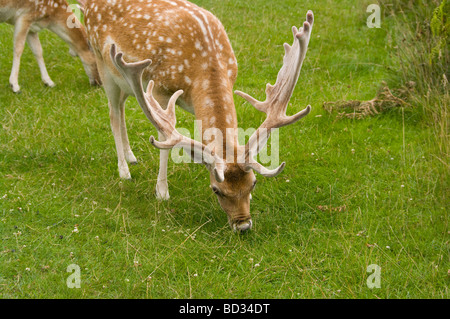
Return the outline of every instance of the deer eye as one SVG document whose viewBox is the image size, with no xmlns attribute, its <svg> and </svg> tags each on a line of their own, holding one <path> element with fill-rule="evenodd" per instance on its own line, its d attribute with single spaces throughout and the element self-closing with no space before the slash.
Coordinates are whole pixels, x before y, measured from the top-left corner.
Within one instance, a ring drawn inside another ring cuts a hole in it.
<svg viewBox="0 0 450 319">
<path fill-rule="evenodd" d="M 218 188 L 214 186 L 215 187 L 212 187 L 213 192 L 217 195 L 221 196 L 223 194 L 221 194 L 219 189 Z"/>
</svg>

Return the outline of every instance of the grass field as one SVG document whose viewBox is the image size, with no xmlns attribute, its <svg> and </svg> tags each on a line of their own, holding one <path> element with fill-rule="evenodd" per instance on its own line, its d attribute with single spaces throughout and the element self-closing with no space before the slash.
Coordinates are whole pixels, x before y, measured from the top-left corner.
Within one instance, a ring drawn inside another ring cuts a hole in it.
<svg viewBox="0 0 450 319">
<path fill-rule="evenodd" d="M 448 298 L 450 281 L 448 195 L 449 191 L 448 158 L 441 157 L 430 126 L 420 108 L 399 108 L 364 120 L 338 119 L 321 108 L 324 102 L 349 99 L 367 100 L 374 97 L 381 84 L 395 69 L 389 39 L 389 17 L 383 17 L 381 29 L 369 29 L 366 25 L 368 1 L 293 1 L 198 0 L 194 2 L 212 11 L 226 27 L 239 63 L 239 74 L 235 88 L 263 99 L 266 82 L 274 83 L 282 61 L 284 42 L 292 42 L 290 27 L 301 24 L 308 9 L 315 12 L 315 25 L 304 66 L 288 112 L 292 114 L 311 103 L 313 112 L 299 123 L 280 130 L 280 159 L 288 164 L 280 176 L 269 179 L 259 176 L 251 207 L 254 225 L 252 231 L 243 235 L 233 233 L 209 185 L 208 173 L 201 165 L 169 163 L 169 184 L 171 199 L 167 202 L 157 202 L 154 193 L 159 163 L 159 152 L 150 145 L 148 138 L 156 133 L 133 98 L 127 102 L 127 120 L 130 142 L 140 165 L 131 166 L 132 181 L 120 181 L 106 97 L 102 88 L 91 88 L 80 61 L 68 55 L 68 46 L 47 30 L 40 35 L 48 70 L 57 87 L 51 89 L 43 87 L 35 60 L 28 47 L 23 55 L 20 76 L 22 95 L 13 95 L 8 84 L 12 55 L 12 26 L 2 24 L 0 30 L 0 298 Z M 258 127 L 264 117 L 240 98 L 235 97 L 239 123 L 243 128 Z M 71 263 L 81 268 L 81 289 L 69 289 L 66 284 Z M 367 267 L 374 264 L 381 267 L 381 288 L 369 289 Z M 178 126 L 193 130 L 194 117 L 178 108 Z"/>
</svg>

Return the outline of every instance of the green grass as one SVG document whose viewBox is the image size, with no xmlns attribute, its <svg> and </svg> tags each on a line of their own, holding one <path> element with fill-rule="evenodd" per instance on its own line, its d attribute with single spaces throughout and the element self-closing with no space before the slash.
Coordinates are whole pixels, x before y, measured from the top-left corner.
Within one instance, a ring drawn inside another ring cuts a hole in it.
<svg viewBox="0 0 450 319">
<path fill-rule="evenodd" d="M 450 46 L 448 45 L 450 36 L 450 2 L 445 0 L 419 1 L 414 2 L 403 0 L 393 4 L 388 1 L 382 1 L 386 17 L 386 22 L 393 26 L 388 47 L 394 59 L 394 64 L 398 65 L 397 70 L 391 74 L 391 80 L 397 83 L 406 83 L 413 80 L 415 84 L 415 90 L 409 99 L 422 111 L 424 118 L 434 129 L 435 140 L 439 148 L 438 156 L 444 161 L 449 161 L 450 157 L 449 111 L 450 99 L 448 78 L 450 78 Z M 446 20 L 447 27 L 442 26 Z"/>
<path fill-rule="evenodd" d="M 297 124 L 280 130 L 280 159 L 288 164 L 281 176 L 269 179 L 260 177 L 252 202 L 253 230 L 245 235 L 233 234 L 229 228 L 226 217 L 210 189 L 207 171 L 199 165 L 169 163 L 170 202 L 158 202 L 154 196 L 160 153 L 149 144 L 148 137 L 156 133 L 133 98 L 127 103 L 127 121 L 132 148 L 141 163 L 130 167 L 133 181 L 121 181 L 118 176 L 116 154 L 109 122 L 107 100 L 103 90 L 90 87 L 79 60 L 70 57 L 66 45 L 50 32 L 41 32 L 41 38 L 50 75 L 58 87 L 44 89 L 36 63 L 29 49 L 25 49 L 20 76 L 22 95 L 11 94 L 8 84 L 12 55 L 12 27 L 0 24 L 0 239 L 0 297 L 5 298 L 449 298 L 448 166 L 439 156 L 432 129 L 415 109 L 400 109 L 363 120 L 337 120 L 322 109 L 323 102 L 347 99 L 370 99 L 396 66 L 386 48 L 389 26 L 383 23 L 381 29 L 370 29 L 365 26 L 367 1 L 315 1 L 310 3 L 294 1 L 221 1 L 204 0 L 195 2 L 216 14 L 226 27 L 239 63 L 237 88 L 262 99 L 266 82 L 274 82 L 282 61 L 283 42 L 292 42 L 290 27 L 301 23 L 308 9 L 314 10 L 316 20 L 306 60 L 289 109 L 290 115 L 311 103 L 313 113 Z M 257 127 L 264 117 L 241 99 L 235 97 L 239 123 L 244 128 Z M 380 289 L 368 289 L 366 267 L 375 263 L 382 268 Z M 66 284 L 70 263 L 81 267 L 81 289 L 69 289 Z M 180 110 L 177 114 L 180 127 L 193 128 L 194 117 Z M 338 207 L 346 205 L 345 211 L 321 210 L 319 206 Z"/>
</svg>

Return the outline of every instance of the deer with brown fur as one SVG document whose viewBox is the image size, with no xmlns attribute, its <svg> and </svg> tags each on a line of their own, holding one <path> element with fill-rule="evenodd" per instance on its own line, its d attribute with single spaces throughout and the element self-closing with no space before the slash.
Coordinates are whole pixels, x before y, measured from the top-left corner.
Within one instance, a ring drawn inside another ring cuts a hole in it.
<svg viewBox="0 0 450 319">
<path fill-rule="evenodd" d="M 227 131 L 237 132 L 237 118 L 233 98 L 233 88 L 237 75 L 237 61 L 224 28 L 219 20 L 210 12 L 184 0 L 83 0 L 87 32 L 96 56 L 99 70 L 109 102 L 111 125 L 115 141 L 118 158 L 119 176 L 125 179 L 131 179 L 128 163 L 135 163 L 136 159 L 130 147 L 125 122 L 125 102 L 128 96 L 135 96 L 144 113 L 158 131 L 160 142 L 151 136 L 150 142 L 160 150 L 160 169 L 155 192 L 159 199 L 168 199 L 167 164 L 170 148 L 182 148 L 194 158 L 200 159 L 209 171 L 211 187 L 216 195 L 221 206 L 227 214 L 230 225 L 235 231 L 245 231 L 253 227 L 250 212 L 250 197 L 256 183 L 255 172 L 267 177 L 277 176 L 283 169 L 286 163 L 273 170 L 269 170 L 253 159 L 266 143 L 272 130 L 297 122 L 310 112 L 310 106 L 291 117 L 286 115 L 286 109 L 297 82 L 306 53 L 314 20 L 313 13 L 309 11 L 301 28 L 292 27 L 294 42 L 292 46 L 285 44 L 285 57 L 275 85 L 268 84 L 266 90 L 267 100 L 261 102 L 240 91 L 234 92 L 248 101 L 258 110 L 267 114 L 266 119 L 250 138 L 245 146 L 239 144 L 237 134 L 227 134 Z M 196 141 L 181 134 L 176 130 L 175 103 L 194 115 L 202 124 L 203 141 Z M 211 129 L 215 130 L 215 134 L 207 133 Z"/>
<path fill-rule="evenodd" d="M 74 56 L 79 56 L 90 81 L 91 85 L 96 85 L 101 83 L 96 64 L 95 58 L 90 49 L 84 27 L 73 14 L 68 4 L 65 0 L 0 0 L 0 22 L 6 22 L 14 25 L 14 45 L 13 64 L 10 79 L 10 85 L 14 93 L 20 92 L 20 88 L 18 80 L 19 76 L 20 60 L 25 46 L 25 42 L 27 42 L 33 53 L 38 63 L 40 69 L 42 81 L 49 87 L 54 87 L 55 83 L 51 79 L 47 71 L 43 57 L 43 50 L 37 33 L 43 29 L 48 29 L 55 33 L 69 45 L 70 49 L 70 53 Z"/>
</svg>

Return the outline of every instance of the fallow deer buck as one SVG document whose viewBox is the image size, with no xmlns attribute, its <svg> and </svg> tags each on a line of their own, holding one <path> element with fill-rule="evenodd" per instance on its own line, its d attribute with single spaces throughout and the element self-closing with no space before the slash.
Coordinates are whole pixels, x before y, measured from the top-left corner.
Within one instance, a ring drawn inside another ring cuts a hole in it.
<svg viewBox="0 0 450 319">
<path fill-rule="evenodd" d="M 285 44 L 284 62 L 274 86 L 268 84 L 266 89 L 267 99 L 263 103 L 239 91 L 234 92 L 248 101 L 258 110 L 267 114 L 267 118 L 249 139 L 245 146 L 239 145 L 237 134 L 226 134 L 227 131 L 237 132 L 237 120 L 232 91 L 237 75 L 237 62 L 225 30 L 221 23 L 213 14 L 185 0 L 79 0 L 84 7 L 87 32 L 95 53 L 99 70 L 109 102 L 111 124 L 117 151 L 120 178 L 131 179 L 127 162 L 135 163 L 136 159 L 131 150 L 126 130 L 124 104 L 129 95 L 135 96 L 141 108 L 149 120 L 158 130 L 160 141 L 150 138 L 151 143 L 160 150 L 160 168 L 155 192 L 159 199 L 168 199 L 167 164 L 170 148 L 182 148 L 194 158 L 200 158 L 209 171 L 211 187 L 216 195 L 221 206 L 227 214 L 230 225 L 235 231 L 245 231 L 252 227 L 250 211 L 250 197 L 256 183 L 255 172 L 268 177 L 276 176 L 283 170 L 285 163 L 273 170 L 267 169 L 253 159 L 268 140 L 271 130 L 294 123 L 310 113 L 310 106 L 293 116 L 286 116 L 286 110 L 299 76 L 302 64 L 306 54 L 314 19 L 312 11 L 308 12 L 302 28 L 293 27 L 294 42 L 292 46 Z M 203 141 L 197 141 L 182 135 L 176 130 L 175 103 L 194 115 L 202 124 Z M 205 132 L 212 128 L 219 133 L 209 145 Z M 149 84 L 144 91 L 143 83 Z"/>
<path fill-rule="evenodd" d="M 19 76 L 20 61 L 25 45 L 26 41 L 29 45 L 37 61 L 41 73 L 41 77 L 44 84 L 54 88 L 55 84 L 51 79 L 47 71 L 43 57 L 43 50 L 37 33 L 43 29 L 48 29 L 56 34 L 66 42 L 70 48 L 70 54 L 74 56 L 79 56 L 92 85 L 100 84 L 100 80 L 94 55 L 90 49 L 84 27 L 73 14 L 65 0 L 0 0 L 0 22 L 6 22 L 15 26 L 14 31 L 14 45 L 13 64 L 10 79 L 10 85 L 14 93 L 20 92 L 20 88 L 18 80 Z"/>
</svg>

